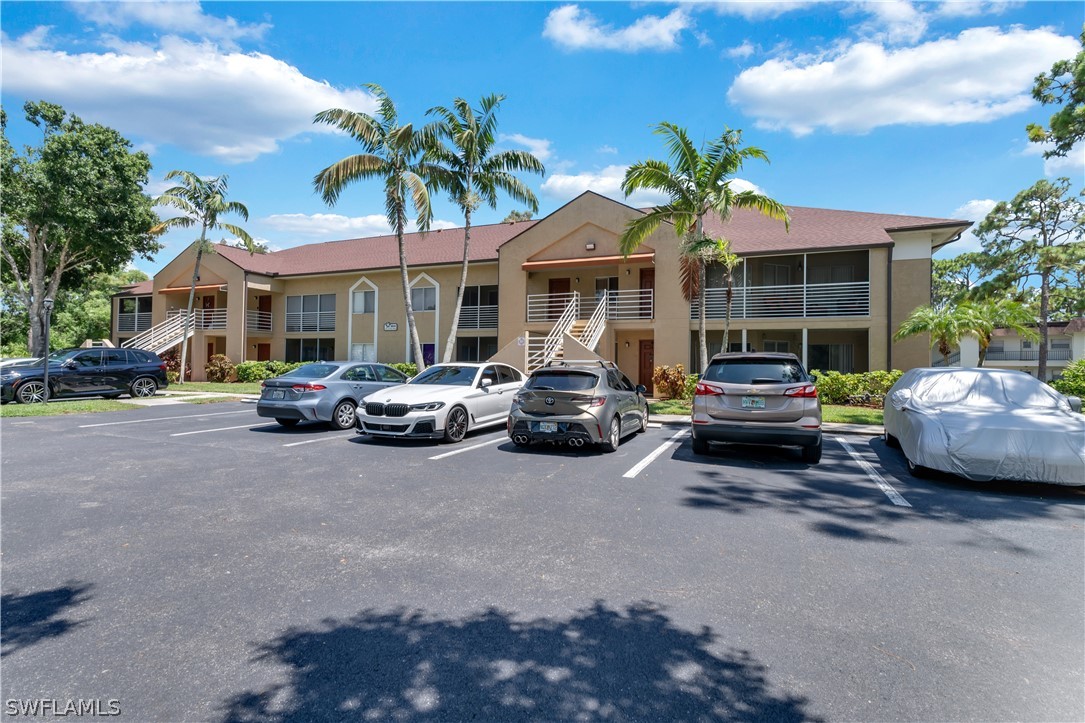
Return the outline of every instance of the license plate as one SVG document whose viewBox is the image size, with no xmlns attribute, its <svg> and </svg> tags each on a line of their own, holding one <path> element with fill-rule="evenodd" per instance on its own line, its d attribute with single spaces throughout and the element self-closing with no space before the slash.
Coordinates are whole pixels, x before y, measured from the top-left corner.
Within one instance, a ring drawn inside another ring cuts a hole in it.
<svg viewBox="0 0 1085 723">
<path fill-rule="evenodd" d="M 558 431 L 558 427 L 557 423 L 551 422 L 539 422 L 539 431 L 545 433 L 554 433 Z"/>
<path fill-rule="evenodd" d="M 285 390 L 272 390 L 270 397 L 272 399 L 285 399 Z"/>
<path fill-rule="evenodd" d="M 759 409 L 765 409 L 765 397 L 742 397 L 742 408 Z"/>
</svg>

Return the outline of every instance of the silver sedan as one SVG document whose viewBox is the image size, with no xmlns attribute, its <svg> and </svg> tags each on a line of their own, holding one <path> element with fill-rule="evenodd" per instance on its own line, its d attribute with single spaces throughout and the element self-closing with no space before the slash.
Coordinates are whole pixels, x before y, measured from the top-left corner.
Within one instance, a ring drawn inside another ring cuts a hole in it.
<svg viewBox="0 0 1085 723">
<path fill-rule="evenodd" d="M 339 429 L 348 429 L 355 425 L 357 405 L 365 396 L 389 387 L 405 383 L 408 379 L 406 375 L 392 367 L 381 364 L 353 362 L 315 362 L 306 364 L 279 377 L 263 381 L 261 396 L 257 406 L 258 416 L 274 418 L 282 426 L 293 426 L 302 421 L 324 421 Z"/>
</svg>

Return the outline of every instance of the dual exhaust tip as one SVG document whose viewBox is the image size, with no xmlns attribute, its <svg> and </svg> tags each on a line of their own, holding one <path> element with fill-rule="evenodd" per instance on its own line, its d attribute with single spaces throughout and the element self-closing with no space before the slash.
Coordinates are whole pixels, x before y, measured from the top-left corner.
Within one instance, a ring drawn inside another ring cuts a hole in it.
<svg viewBox="0 0 1085 723">
<path fill-rule="evenodd" d="M 511 437 L 516 444 L 523 445 L 527 445 L 531 441 L 529 436 L 522 434 L 518 434 Z M 578 448 L 583 446 L 586 441 L 582 438 L 569 438 L 571 439 L 565 440 L 570 446 Z"/>
</svg>

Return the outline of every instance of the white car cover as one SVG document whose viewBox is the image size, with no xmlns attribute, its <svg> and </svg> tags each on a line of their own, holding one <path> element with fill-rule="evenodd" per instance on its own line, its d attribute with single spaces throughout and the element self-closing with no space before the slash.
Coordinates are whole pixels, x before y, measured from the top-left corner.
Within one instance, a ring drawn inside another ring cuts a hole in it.
<svg viewBox="0 0 1085 723">
<path fill-rule="evenodd" d="M 929 368 L 908 370 L 890 391 L 885 408 L 885 431 L 897 439 L 907 458 L 916 465 L 953 473 L 974 481 L 999 479 L 1085 486 L 1085 415 L 1073 411 L 1067 398 L 1024 372 L 977 368 Z"/>
</svg>

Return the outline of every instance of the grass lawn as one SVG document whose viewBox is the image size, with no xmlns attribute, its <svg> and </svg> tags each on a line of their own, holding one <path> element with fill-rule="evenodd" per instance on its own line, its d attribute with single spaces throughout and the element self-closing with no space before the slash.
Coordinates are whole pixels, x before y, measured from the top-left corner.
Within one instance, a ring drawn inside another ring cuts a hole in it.
<svg viewBox="0 0 1085 723">
<path fill-rule="evenodd" d="M 137 405 L 127 404 L 119 401 L 97 398 L 87 399 L 60 400 L 44 404 L 21 404 L 11 403 L 0 406 L 0 417 L 28 417 L 115 411 L 137 409 Z"/>
<path fill-rule="evenodd" d="M 877 425 L 883 425 L 883 413 L 881 409 L 836 405 L 823 405 L 823 422 Z M 690 402 L 686 400 L 664 400 L 651 403 L 649 409 L 651 414 L 664 414 L 687 415 L 691 412 Z"/>
<path fill-rule="evenodd" d="M 241 394 L 259 394 L 261 390 L 259 382 L 243 383 L 242 382 L 230 383 L 196 382 L 186 382 L 183 384 L 173 383 L 169 385 L 168 391 L 215 392 Z"/>
</svg>

